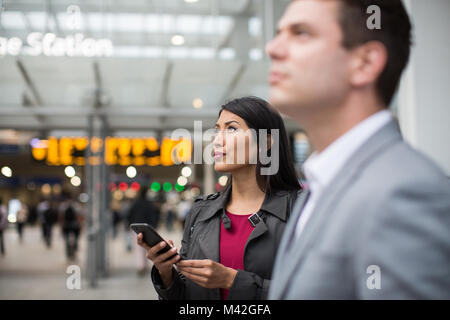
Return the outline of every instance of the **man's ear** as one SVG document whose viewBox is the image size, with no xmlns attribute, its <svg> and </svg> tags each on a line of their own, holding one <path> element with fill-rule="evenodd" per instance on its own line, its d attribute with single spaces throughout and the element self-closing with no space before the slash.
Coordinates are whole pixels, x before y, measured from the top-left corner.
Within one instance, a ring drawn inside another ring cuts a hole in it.
<svg viewBox="0 0 450 320">
<path fill-rule="evenodd" d="M 350 68 L 351 75 L 350 82 L 354 87 L 361 87 L 372 84 L 375 84 L 383 71 L 386 65 L 388 57 L 388 53 L 384 44 L 378 41 L 370 41 L 353 49 Z"/>
</svg>

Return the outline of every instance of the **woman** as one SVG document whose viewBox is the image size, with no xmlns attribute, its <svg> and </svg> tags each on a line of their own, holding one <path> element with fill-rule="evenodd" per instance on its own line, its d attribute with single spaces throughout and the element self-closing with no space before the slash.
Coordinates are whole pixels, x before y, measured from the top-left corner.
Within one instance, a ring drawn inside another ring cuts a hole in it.
<svg viewBox="0 0 450 320">
<path fill-rule="evenodd" d="M 151 248 L 142 242 L 142 234 L 138 234 L 138 243 L 147 250 L 147 257 L 155 263 L 151 273 L 154 286 L 160 297 L 166 299 L 266 299 L 277 249 L 288 217 L 294 202 L 301 189 L 294 168 L 284 124 L 279 114 L 263 100 L 255 97 L 246 97 L 234 100 L 222 106 L 217 123 L 213 146 L 216 171 L 232 173 L 224 192 L 213 194 L 196 200 L 186 220 L 180 256 L 171 257 L 176 251 L 176 247 L 164 254 L 158 254 L 164 242 Z M 263 175 L 261 170 L 273 164 L 276 169 L 276 160 L 280 164 L 277 170 L 270 175 Z M 262 164 L 261 155 L 279 155 L 279 159 L 272 159 L 271 163 Z M 261 142 L 258 131 L 266 128 L 266 134 Z M 249 129 L 256 130 L 257 136 L 248 135 Z M 270 129 L 278 129 L 278 137 L 274 132 L 272 138 Z M 278 153 L 273 151 L 270 146 L 278 147 Z M 270 147 L 267 153 L 263 150 L 266 145 Z"/>
</svg>

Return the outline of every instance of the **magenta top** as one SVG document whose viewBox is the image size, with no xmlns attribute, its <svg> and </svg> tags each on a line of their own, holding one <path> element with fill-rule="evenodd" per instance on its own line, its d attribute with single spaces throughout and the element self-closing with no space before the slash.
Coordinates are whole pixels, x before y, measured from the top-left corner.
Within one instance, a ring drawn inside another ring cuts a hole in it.
<svg viewBox="0 0 450 320">
<path fill-rule="evenodd" d="M 225 211 L 231 222 L 231 228 L 225 230 L 223 223 L 221 223 L 220 238 L 220 263 L 229 268 L 244 270 L 244 251 L 245 245 L 251 233 L 254 229 L 248 220 L 248 218 L 252 214 L 242 215 L 235 214 Z M 229 290 L 225 289 L 221 289 L 221 295 L 223 300 L 227 299 Z"/>
</svg>

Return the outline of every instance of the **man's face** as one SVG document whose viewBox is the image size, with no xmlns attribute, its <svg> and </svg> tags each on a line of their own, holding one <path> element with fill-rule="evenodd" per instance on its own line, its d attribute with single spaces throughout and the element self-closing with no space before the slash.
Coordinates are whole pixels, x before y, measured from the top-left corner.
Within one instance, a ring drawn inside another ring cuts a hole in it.
<svg viewBox="0 0 450 320">
<path fill-rule="evenodd" d="M 289 5 L 278 24 L 278 31 L 276 37 L 266 45 L 266 50 L 272 61 L 270 72 L 270 102 L 283 113 L 297 120 L 313 112 L 319 112 L 325 108 L 333 107 L 343 102 L 350 88 L 349 81 L 349 53 L 341 46 L 342 32 L 338 22 L 339 1 L 309 0 L 295 0 Z"/>
</svg>

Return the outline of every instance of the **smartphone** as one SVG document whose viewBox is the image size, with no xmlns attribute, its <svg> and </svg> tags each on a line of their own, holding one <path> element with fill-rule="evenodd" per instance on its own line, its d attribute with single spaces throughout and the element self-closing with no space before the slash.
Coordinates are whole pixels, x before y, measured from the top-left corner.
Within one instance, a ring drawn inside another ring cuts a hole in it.
<svg viewBox="0 0 450 320">
<path fill-rule="evenodd" d="M 142 233 L 143 235 L 143 240 L 148 246 L 152 247 L 158 244 L 163 241 L 166 242 L 166 246 L 159 251 L 158 252 L 159 255 L 168 251 L 172 248 L 158 233 L 153 227 L 145 223 L 134 223 L 129 226 L 136 234 Z M 167 259 L 168 260 L 172 259 L 175 255 L 178 255 L 178 253 L 174 254 L 174 255 Z"/>
</svg>

